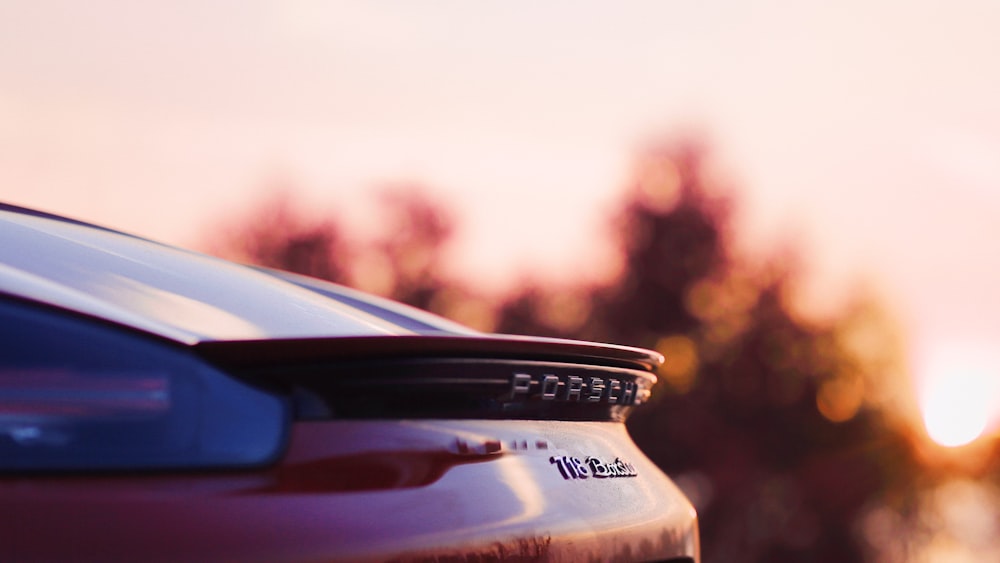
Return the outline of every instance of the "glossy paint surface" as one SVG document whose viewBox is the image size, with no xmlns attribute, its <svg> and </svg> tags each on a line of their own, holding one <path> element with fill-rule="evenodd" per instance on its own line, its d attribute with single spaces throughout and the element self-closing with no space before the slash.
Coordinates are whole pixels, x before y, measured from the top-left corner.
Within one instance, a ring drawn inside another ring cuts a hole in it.
<svg viewBox="0 0 1000 563">
<path fill-rule="evenodd" d="M 323 422 L 296 424 L 286 457 L 278 467 L 258 472 L 196 476 L 146 475 L 95 477 L 0 478 L 0 560 L 14 560 L 305 561 L 328 560 L 418 560 L 430 557 L 487 557 L 565 561 L 596 560 L 651 560 L 698 555 L 695 511 L 671 482 L 635 448 L 621 424 L 544 421 L 421 421 Z M 554 460 L 564 456 L 628 461 L 637 475 L 609 478 L 565 478 Z"/>
<path fill-rule="evenodd" d="M 261 272 L 215 258 L 84 225 L 0 210 L 0 291 L 113 321 L 185 343 L 213 340 L 399 335 L 414 332 L 355 308 Z"/>
</svg>

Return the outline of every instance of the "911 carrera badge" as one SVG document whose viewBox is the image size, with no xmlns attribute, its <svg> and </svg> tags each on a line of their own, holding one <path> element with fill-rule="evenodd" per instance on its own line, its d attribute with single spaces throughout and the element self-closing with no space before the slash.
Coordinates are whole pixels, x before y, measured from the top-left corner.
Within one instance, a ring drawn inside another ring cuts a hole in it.
<svg viewBox="0 0 1000 563">
<path fill-rule="evenodd" d="M 604 462 L 598 458 L 589 456 L 582 461 L 578 458 L 567 456 L 551 456 L 550 463 L 555 465 L 566 480 L 585 479 L 592 477 L 600 479 L 606 478 L 637 477 L 637 472 L 634 466 L 617 458 L 612 462 Z"/>
</svg>

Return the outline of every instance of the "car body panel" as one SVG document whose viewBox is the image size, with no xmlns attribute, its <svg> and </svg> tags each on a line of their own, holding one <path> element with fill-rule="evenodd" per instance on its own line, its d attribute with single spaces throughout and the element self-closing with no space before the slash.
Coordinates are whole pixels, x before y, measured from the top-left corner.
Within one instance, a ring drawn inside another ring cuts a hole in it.
<svg viewBox="0 0 1000 563">
<path fill-rule="evenodd" d="M 369 561 L 488 557 L 505 553 L 509 559 L 558 561 L 657 560 L 698 553 L 695 512 L 674 485 L 633 446 L 621 424 L 607 422 L 422 420 L 418 421 L 345 421 L 295 424 L 288 452 L 280 466 L 263 471 L 202 477 L 150 476 L 0 480 L 0 530 L 21 530 L 20 539 L 6 536 L 0 554 L 4 560 L 110 560 Z M 566 479 L 552 459 L 563 456 L 626 461 L 636 469 L 634 477 Z M 106 540 L 112 527 L 115 541 Z"/>
<path fill-rule="evenodd" d="M 222 340 L 412 334 L 412 331 L 261 272 L 204 255 L 113 232 L 0 209 L 0 264 L 0 291 L 102 318 L 188 344 L 208 340 Z"/>
</svg>

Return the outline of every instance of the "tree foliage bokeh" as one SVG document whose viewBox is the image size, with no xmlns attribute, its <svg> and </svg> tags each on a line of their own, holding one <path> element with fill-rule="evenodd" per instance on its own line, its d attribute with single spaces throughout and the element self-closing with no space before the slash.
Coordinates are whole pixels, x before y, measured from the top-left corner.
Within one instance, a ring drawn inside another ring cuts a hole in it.
<svg viewBox="0 0 1000 563">
<path fill-rule="evenodd" d="M 571 287 L 526 283 L 495 304 L 442 274 L 443 250 L 455 232 L 455 218 L 425 192 L 407 185 L 384 190 L 379 197 L 387 218 L 371 240 L 349 243 L 335 218 L 309 221 L 293 212 L 289 193 L 280 194 L 211 239 L 211 251 L 229 258 L 298 272 L 356 286 L 496 332 L 578 338 L 654 348 L 666 357 L 651 403 L 635 412 L 628 422 L 629 432 L 645 453 L 683 488 L 698 508 L 705 561 L 795 561 L 842 562 L 876 558 L 880 551 L 863 532 L 862 520 L 875 504 L 895 498 L 903 504 L 917 464 L 906 438 L 888 415 L 886 378 L 900 370 L 898 348 L 890 322 L 873 300 L 860 298 L 833 316 L 820 320 L 803 313 L 792 298 L 801 275 L 794 250 L 785 249 L 759 261 L 738 253 L 732 237 L 734 199 L 711 182 L 705 168 L 706 151 L 694 143 L 655 146 L 637 157 L 635 171 L 613 220 L 614 239 L 624 267 L 612 282 Z"/>
</svg>

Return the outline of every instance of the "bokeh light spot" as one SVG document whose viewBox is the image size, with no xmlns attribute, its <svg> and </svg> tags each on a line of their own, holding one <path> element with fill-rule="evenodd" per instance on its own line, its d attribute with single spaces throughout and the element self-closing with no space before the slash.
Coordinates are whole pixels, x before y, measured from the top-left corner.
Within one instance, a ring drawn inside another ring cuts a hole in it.
<svg viewBox="0 0 1000 563">
<path fill-rule="evenodd" d="M 656 348 L 665 358 L 664 364 L 660 368 L 659 372 L 674 389 L 683 393 L 688 391 L 693 385 L 699 362 L 697 347 L 692 339 L 683 335 L 673 335 L 659 339 Z"/>
<path fill-rule="evenodd" d="M 549 325 L 563 332 L 571 332 L 579 329 L 586 321 L 591 311 L 590 305 L 584 296 L 566 292 L 562 292 L 540 303 L 540 317 Z"/>
<path fill-rule="evenodd" d="M 842 376 L 823 382 L 818 391 L 816 398 L 817 408 L 824 417 L 833 422 L 843 422 L 851 419 L 856 415 L 862 403 L 864 388 L 862 380 L 857 377 L 846 377 Z"/>
</svg>

